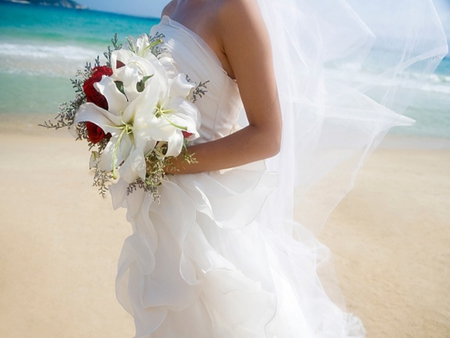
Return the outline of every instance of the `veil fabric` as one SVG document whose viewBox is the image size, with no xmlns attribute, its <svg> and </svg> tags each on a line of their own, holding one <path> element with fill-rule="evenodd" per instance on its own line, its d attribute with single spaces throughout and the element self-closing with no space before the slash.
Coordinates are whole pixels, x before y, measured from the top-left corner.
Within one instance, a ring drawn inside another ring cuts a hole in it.
<svg viewBox="0 0 450 338">
<path fill-rule="evenodd" d="M 268 161 L 269 168 L 278 172 L 282 183 L 277 195 L 267 209 L 276 208 L 277 212 L 271 212 L 263 216 L 282 215 L 291 220 L 295 204 L 297 220 L 314 233 L 320 230 L 334 207 L 352 187 L 355 176 L 365 159 L 380 142 L 391 127 L 412 125 L 414 121 L 402 115 L 415 95 L 448 52 L 448 47 L 443 28 L 431 0 L 400 0 L 393 2 L 389 0 L 283 0 L 277 1 L 259 0 L 260 8 L 271 38 L 276 76 L 283 116 L 283 142 L 280 155 Z M 279 212 L 280 207 L 276 202 L 281 196 L 285 202 L 283 213 Z"/>
<path fill-rule="evenodd" d="M 352 187 L 357 173 L 370 153 L 377 147 L 391 127 L 412 125 L 415 121 L 402 115 L 415 95 L 448 52 L 448 47 L 444 31 L 431 0 L 332 0 L 258 0 L 271 40 L 278 88 L 283 120 L 283 131 L 281 153 L 267 162 L 268 169 L 279 173 L 279 187 L 269 198 L 259 217 L 262 229 L 270 239 L 276 266 L 282 266 L 280 274 L 289 282 L 308 322 L 313 323 L 323 316 L 320 299 L 325 294 L 341 307 L 345 306 L 335 279 L 328 249 L 316 240 L 315 236 L 322 228 L 331 212 Z M 354 319 L 355 337 L 363 336 L 361 325 Z M 304 271 L 308 257 L 315 257 L 309 271 Z M 351 321 L 343 325 L 351 336 L 352 325 Z M 305 303 L 304 299 L 320 300 Z M 333 327 L 328 332 L 339 332 Z"/>
</svg>

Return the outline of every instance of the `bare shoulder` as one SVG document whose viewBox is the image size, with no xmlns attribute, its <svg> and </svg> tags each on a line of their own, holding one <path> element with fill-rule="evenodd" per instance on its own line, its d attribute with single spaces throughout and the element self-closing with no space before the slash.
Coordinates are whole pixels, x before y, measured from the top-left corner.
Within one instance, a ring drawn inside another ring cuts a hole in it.
<svg viewBox="0 0 450 338">
<path fill-rule="evenodd" d="M 263 47 L 267 52 L 270 47 L 270 43 L 266 26 L 261 14 L 257 0 L 223 0 L 217 16 L 217 31 L 219 35 L 226 53 L 226 46 L 231 47 L 239 45 L 238 48 L 245 46 L 252 48 L 257 47 Z"/>
<path fill-rule="evenodd" d="M 257 126 L 264 126 L 279 133 L 281 129 L 281 118 L 274 70 L 270 37 L 263 18 L 256 0 L 223 0 L 219 13 L 217 26 L 222 49 L 237 81 L 240 93 L 250 125 Z"/>
<path fill-rule="evenodd" d="M 260 26 L 263 22 L 258 4 L 256 0 L 222 0 L 221 2 L 220 9 L 218 15 L 219 24 L 226 27 L 236 27 L 237 24 L 241 28 L 246 26 L 251 27 L 257 25 L 259 30 Z"/>
<path fill-rule="evenodd" d="M 167 15 L 165 16 L 170 16 L 173 12 L 175 9 L 177 4 L 177 0 L 173 0 L 167 4 L 164 8 L 161 15 L 162 16 Z"/>
<path fill-rule="evenodd" d="M 263 20 L 257 0 L 223 0 L 217 16 L 217 31 L 219 36 L 225 53 L 229 56 L 230 48 L 244 50 L 250 53 L 255 52 L 262 55 L 271 53 L 269 35 L 264 20 Z"/>
</svg>

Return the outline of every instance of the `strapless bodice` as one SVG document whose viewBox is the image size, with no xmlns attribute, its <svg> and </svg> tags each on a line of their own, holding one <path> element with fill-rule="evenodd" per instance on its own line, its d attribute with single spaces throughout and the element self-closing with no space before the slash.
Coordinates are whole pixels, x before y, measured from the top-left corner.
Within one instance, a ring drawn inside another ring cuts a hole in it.
<svg viewBox="0 0 450 338">
<path fill-rule="evenodd" d="M 190 30 L 181 24 L 171 19 L 167 16 L 163 16 L 161 22 L 157 25 L 152 27 L 151 36 L 161 32 L 164 36 L 162 47 L 175 59 L 177 69 L 188 76 L 191 81 L 197 84 L 208 81 L 206 85 L 206 94 L 195 102 L 200 112 L 201 119 L 200 138 L 195 142 L 199 143 L 209 141 L 220 138 L 229 134 L 235 129 L 237 120 L 242 108 L 242 104 L 236 82 L 227 75 L 222 66 L 217 56 L 205 41 L 194 32 Z"/>
</svg>

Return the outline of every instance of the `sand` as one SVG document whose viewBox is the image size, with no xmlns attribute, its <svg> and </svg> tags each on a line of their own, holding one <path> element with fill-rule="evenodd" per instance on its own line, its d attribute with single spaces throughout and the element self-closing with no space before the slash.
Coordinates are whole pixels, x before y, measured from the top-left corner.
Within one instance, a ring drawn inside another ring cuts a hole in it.
<svg viewBox="0 0 450 338">
<path fill-rule="evenodd" d="M 449 338 L 450 332 L 450 150 L 379 149 L 374 152 L 360 172 L 354 188 L 338 206 L 332 214 L 320 238 L 333 252 L 338 277 L 349 309 L 360 316 L 365 324 L 369 337 Z"/>
<path fill-rule="evenodd" d="M 117 338 L 132 337 L 134 332 L 132 320 L 115 299 L 114 286 L 117 262 L 123 241 L 130 232 L 123 210 L 113 212 L 109 198 L 99 197 L 87 170 L 89 154 L 83 142 L 76 143 L 65 132 L 39 131 L 34 128 L 19 131 L 2 128 L 0 132 L 0 258 L 0 337 L 100 337 Z M 332 214 L 320 238 L 334 251 L 336 268 L 349 310 L 361 317 L 367 328 L 368 338 L 405 337 L 450 337 L 450 149 L 394 149 L 385 147 L 375 151 L 360 172 L 354 188 Z"/>
</svg>

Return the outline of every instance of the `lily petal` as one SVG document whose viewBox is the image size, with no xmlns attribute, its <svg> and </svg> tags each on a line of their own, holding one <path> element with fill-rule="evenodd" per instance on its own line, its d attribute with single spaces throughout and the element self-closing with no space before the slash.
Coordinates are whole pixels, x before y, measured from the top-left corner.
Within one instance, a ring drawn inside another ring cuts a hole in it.
<svg viewBox="0 0 450 338">
<path fill-rule="evenodd" d="M 102 154 L 101 159 L 99 165 L 100 170 L 110 171 L 114 170 L 121 165 L 124 160 L 128 157 L 133 146 L 133 142 L 131 138 L 128 134 L 124 133 L 121 138 L 114 136 L 112 137 L 109 142 Z"/>
<path fill-rule="evenodd" d="M 169 96 L 178 96 L 183 98 L 187 98 L 190 93 L 195 87 L 195 85 L 188 81 L 185 74 L 182 73 L 177 75 L 177 76 L 170 80 L 170 92 Z"/>
<path fill-rule="evenodd" d="M 158 84 L 151 81 L 149 87 L 146 88 L 136 99 L 132 101 L 124 111 L 123 116 L 123 120 L 127 122 L 133 121 L 134 128 L 139 128 L 139 125 L 147 122 L 153 115 L 156 107 L 160 86 L 159 88 Z"/>
<path fill-rule="evenodd" d="M 121 111 L 128 105 L 128 101 L 124 94 L 119 91 L 114 81 L 111 77 L 103 76 L 101 81 L 94 84 L 94 86 L 101 94 L 105 96 L 108 102 L 108 110 L 115 115 L 119 116 Z"/>
<path fill-rule="evenodd" d="M 150 138 L 156 141 L 168 141 L 171 136 L 177 129 L 162 117 L 154 119 L 144 127 L 142 125 L 142 132 L 150 136 Z"/>
<path fill-rule="evenodd" d="M 167 115 L 167 117 L 173 124 L 181 126 L 187 129 L 184 129 L 192 134 L 191 139 L 194 139 L 200 136 L 199 135 L 198 130 L 200 126 L 200 120 L 197 107 L 194 104 L 187 100 L 179 97 L 173 97 L 168 101 L 166 105 L 168 110 L 169 109 L 175 112 Z"/>
<path fill-rule="evenodd" d="M 113 75 L 112 76 L 114 80 L 119 80 L 121 79 L 121 75 L 120 75 L 123 70 L 122 67 L 117 68 L 117 61 L 119 61 L 124 64 L 127 64 L 128 60 L 134 56 L 132 52 L 128 50 L 121 49 L 119 50 L 113 51 L 111 54 L 111 67 L 113 71 Z"/>
<path fill-rule="evenodd" d="M 155 76 L 155 68 L 153 63 L 148 60 L 141 57 L 136 56 L 129 59 L 128 62 L 124 68 L 122 75 L 122 80 L 124 84 L 124 89 L 129 101 L 136 99 L 142 92 L 138 91 L 137 84 L 146 77 L 151 76 L 151 78 L 146 81 L 145 85 L 147 85 L 149 80 L 152 80 Z"/>
<path fill-rule="evenodd" d="M 178 129 L 169 137 L 168 142 L 168 149 L 166 155 L 167 157 L 172 156 L 176 157 L 177 156 L 181 153 L 183 144 L 184 137 L 182 134 L 181 130 Z"/>
<path fill-rule="evenodd" d="M 119 172 L 122 179 L 129 183 L 133 183 L 136 179 L 140 177 L 140 178 L 145 179 L 146 169 L 146 165 L 144 156 L 143 147 L 133 147 L 129 155 L 120 168 Z"/>
<path fill-rule="evenodd" d="M 76 123 L 89 121 L 99 126 L 106 133 L 116 134 L 118 129 L 114 127 L 121 124 L 120 117 L 116 116 L 92 103 L 83 103 L 80 107 L 76 113 L 74 122 Z"/>
</svg>

